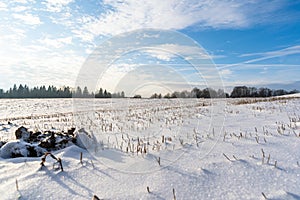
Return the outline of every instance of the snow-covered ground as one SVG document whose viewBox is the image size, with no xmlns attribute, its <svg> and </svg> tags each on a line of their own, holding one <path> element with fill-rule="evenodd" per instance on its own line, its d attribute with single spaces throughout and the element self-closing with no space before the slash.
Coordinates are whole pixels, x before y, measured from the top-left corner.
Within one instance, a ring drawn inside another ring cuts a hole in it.
<svg viewBox="0 0 300 200">
<path fill-rule="evenodd" d="M 45 167 L 41 167 L 41 158 L 14 158 L 8 159 L 0 158 L 0 199 L 91 199 L 95 194 L 101 199 L 175 199 L 217 199 L 300 199 L 300 102 L 299 95 L 294 95 L 284 99 L 277 100 L 271 99 L 225 99 L 208 100 L 202 99 L 150 99 L 121 99 L 103 100 L 78 99 L 74 101 L 69 99 L 0 100 L 0 141 L 9 141 L 15 139 L 14 131 L 22 125 L 33 130 L 66 130 L 72 127 L 83 128 L 89 133 L 93 133 L 94 140 L 82 140 L 87 146 L 87 150 L 74 145 L 52 153 L 62 160 L 64 171 L 53 169 L 53 165 L 56 161 L 50 157 L 45 161 Z M 79 160 L 81 151 L 83 155 L 83 163 Z"/>
</svg>

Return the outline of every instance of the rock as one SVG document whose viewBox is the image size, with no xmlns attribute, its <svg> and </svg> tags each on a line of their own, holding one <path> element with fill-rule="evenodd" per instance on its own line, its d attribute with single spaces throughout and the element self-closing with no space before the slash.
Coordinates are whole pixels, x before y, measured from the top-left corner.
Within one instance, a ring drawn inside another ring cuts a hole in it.
<svg viewBox="0 0 300 200">
<path fill-rule="evenodd" d="M 84 149 L 87 149 L 95 145 L 95 143 L 97 143 L 96 139 L 90 135 L 86 130 L 85 132 L 85 128 L 84 130 L 83 128 L 75 132 L 76 143 L 75 144 L 80 147 Z"/>
<path fill-rule="evenodd" d="M 37 136 L 37 141 L 41 141 L 51 136 L 51 132 L 49 131 L 45 131 L 47 132 L 42 133 Z"/>
<path fill-rule="evenodd" d="M 56 141 L 55 134 L 54 132 L 47 132 L 51 134 L 51 135 L 40 141 L 39 146 L 46 149 L 50 151 L 50 150 L 54 149 L 56 145 Z"/>
<path fill-rule="evenodd" d="M 53 148 L 50 143 L 50 141 L 49 143 L 46 139 L 46 141 L 41 141 L 38 145 L 39 147 L 44 148 L 48 150 L 51 150 L 49 149 Z"/>
<path fill-rule="evenodd" d="M 37 138 L 42 134 L 39 130 L 38 132 L 32 133 L 30 135 L 30 140 L 29 138 L 30 142 L 38 142 L 40 139 Z"/>
<path fill-rule="evenodd" d="M 28 128 L 26 128 L 22 126 L 15 131 L 16 140 L 17 139 L 21 139 L 27 142 L 28 142 L 30 138 L 30 134 L 27 129 Z"/>
<path fill-rule="evenodd" d="M 67 132 L 68 135 L 70 136 L 74 136 L 74 131 L 75 133 L 76 128 L 72 127 L 74 128 L 69 129 Z"/>
<path fill-rule="evenodd" d="M 30 157 L 39 157 L 45 154 L 47 151 L 44 149 L 34 145 L 28 145 L 27 148 L 28 152 L 27 156 Z"/>
<path fill-rule="evenodd" d="M 95 149 L 101 146 L 97 141 L 97 139 L 93 136 L 95 135 L 90 134 L 85 130 L 82 128 L 75 132 L 76 143 L 75 144 L 80 147 L 84 149 Z"/>
<path fill-rule="evenodd" d="M 43 155 L 46 151 L 46 150 L 35 145 L 22 141 L 10 141 L 12 142 L 8 142 L 4 145 L 2 147 L 0 150 L 0 156 L 3 158 L 7 158 L 26 157 L 38 157 Z"/>
<path fill-rule="evenodd" d="M 0 141 L 0 148 L 4 145 L 7 143 L 3 141 Z"/>
<path fill-rule="evenodd" d="M 39 146 L 48 150 L 49 151 L 62 149 L 73 144 L 72 142 L 73 138 L 66 134 L 60 133 L 51 132 L 50 131 L 51 135 L 45 138 L 39 142 L 38 146 Z"/>
<path fill-rule="evenodd" d="M 83 129 L 79 130 L 79 132 L 75 132 L 75 128 L 70 129 L 67 133 L 59 132 L 48 131 L 42 132 L 29 132 L 27 128 L 21 126 L 15 131 L 15 135 L 17 139 L 16 141 L 12 141 L 7 143 L 0 141 L 0 156 L 4 158 L 25 157 L 35 157 L 42 156 L 46 151 L 50 151 L 59 150 L 67 147 L 75 143 L 79 138 L 79 145 L 85 149 L 85 144 L 89 143 L 86 141 L 91 141 L 94 139 Z M 83 137 L 86 137 L 90 139 L 84 139 Z M 83 136 L 79 136 L 82 134 Z"/>
</svg>

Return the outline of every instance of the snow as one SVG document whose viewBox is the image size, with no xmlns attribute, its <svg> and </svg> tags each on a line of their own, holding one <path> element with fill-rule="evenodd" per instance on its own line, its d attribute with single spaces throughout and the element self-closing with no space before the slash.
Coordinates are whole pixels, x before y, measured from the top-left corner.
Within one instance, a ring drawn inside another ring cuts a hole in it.
<svg viewBox="0 0 300 200">
<path fill-rule="evenodd" d="M 102 199 L 173 199 L 173 188 L 177 199 L 264 199 L 264 195 L 269 199 L 300 199 L 300 106 L 300 99 L 294 96 L 284 99 L 246 104 L 238 104 L 239 99 L 230 99 L 206 100 L 202 99 L 158 100 L 99 100 L 92 102 L 94 111 L 90 112 L 91 106 L 81 101 L 80 112 L 89 111 L 72 116 L 72 100 L 34 100 L 21 104 L 24 100 L 10 102 L 9 107 L 15 108 L 19 105 L 24 105 L 22 112 L 11 110 L 11 115 L 0 119 L 1 139 L 10 141 L 1 148 L 1 155 L 5 146 L 24 144 L 13 140 L 15 130 L 22 125 L 30 129 L 46 130 L 50 127 L 56 130 L 66 129 L 78 125 L 77 119 L 81 119 L 82 130 L 77 130 L 82 136 L 81 147 L 74 145 L 51 153 L 62 159 L 64 171 L 52 167 L 56 161 L 50 157 L 45 161 L 45 167 L 40 167 L 41 158 L 22 157 L 18 158 L 0 158 L 0 187 L 1 199 L 91 199 L 95 195 Z M 147 149 L 147 153 L 125 151 L 129 141 L 136 148 L 138 144 Z M 9 102 L 0 100 L 0 108 Z M 83 153 L 83 162 L 80 163 L 80 153 Z M 18 183 L 18 192 L 16 188 L 16 179 Z M 8 117 L 11 124 L 7 124 Z M 150 193 L 146 192 L 149 186 Z M 33 113 L 33 118 L 29 117 Z"/>
<path fill-rule="evenodd" d="M 294 93 L 296 94 L 285 95 L 282 97 L 294 97 L 299 98 L 300 97 L 300 93 Z"/>
<path fill-rule="evenodd" d="M 37 154 L 37 156 L 42 156 L 46 151 L 38 146 L 22 141 L 17 140 L 15 141 L 10 141 L 3 145 L 0 150 L 0 157 L 4 158 L 21 157 L 26 157 L 31 155 L 34 150 L 34 154 Z"/>
</svg>

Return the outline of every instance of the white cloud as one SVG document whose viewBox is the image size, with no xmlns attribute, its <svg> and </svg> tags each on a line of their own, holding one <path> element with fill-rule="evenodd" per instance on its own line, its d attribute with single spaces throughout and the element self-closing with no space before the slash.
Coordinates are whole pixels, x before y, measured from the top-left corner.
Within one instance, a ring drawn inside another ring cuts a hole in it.
<svg viewBox="0 0 300 200">
<path fill-rule="evenodd" d="M 30 9 L 30 7 L 28 6 L 16 6 L 11 9 L 15 12 L 22 12 Z"/>
<path fill-rule="evenodd" d="M 8 48 L 6 52 L 1 53 L 2 56 L 0 65 L 1 71 L 5 71 L 5 74 L 1 74 L 1 80 L 6 80 L 9 82 L 3 81 L 1 83 L 1 87 L 6 87 L 10 86 L 14 83 L 25 83 L 31 85 L 31 86 L 45 84 L 60 86 L 65 85 L 74 86 L 74 82 L 76 78 L 78 71 L 83 63 L 85 58 L 71 51 L 62 51 L 56 52 L 51 49 L 44 47 L 43 49 L 40 45 L 36 46 L 32 45 L 30 46 L 26 46 L 15 48 L 14 47 Z M 16 59 L 17 56 L 23 59 Z"/>
<path fill-rule="evenodd" d="M 39 17 L 28 13 L 23 13 L 25 14 L 13 14 L 13 17 L 16 19 L 23 21 L 25 24 L 30 25 L 38 25 L 43 23 L 41 22 Z"/>
<path fill-rule="evenodd" d="M 87 31 L 83 30 L 76 29 L 71 31 L 74 35 L 75 36 L 78 38 L 80 38 L 83 42 L 87 42 L 92 43 L 94 39 L 95 36 L 91 33 Z"/>
<path fill-rule="evenodd" d="M 56 48 L 60 48 L 66 45 L 72 44 L 72 38 L 71 36 L 69 37 L 59 38 L 51 39 L 47 37 L 43 39 L 42 39 L 38 41 L 42 44 L 40 45 L 45 45 L 47 46 Z"/>
<path fill-rule="evenodd" d="M 47 6 L 47 11 L 52 12 L 61 12 L 66 6 L 72 2 L 74 1 L 72 0 L 46 0 L 45 2 L 46 8 Z"/>
<path fill-rule="evenodd" d="M 195 46 L 191 46 L 175 44 L 165 44 L 161 45 L 153 46 L 148 47 L 150 48 L 143 51 L 154 57 L 158 59 L 166 61 L 170 61 L 172 58 L 179 57 L 186 59 L 190 59 L 196 56 L 198 58 L 206 59 L 210 59 L 210 56 L 200 47 Z"/>
<path fill-rule="evenodd" d="M 253 24 L 265 22 L 265 16 L 279 9 L 282 2 L 271 2 L 264 0 L 241 1 L 235 0 L 225 0 L 221 1 L 217 0 L 205 0 L 201 1 L 195 0 L 154 0 L 150 1 L 144 0 L 139 1 L 133 0 L 125 0 L 121 1 L 109 0 L 104 0 L 105 6 L 111 9 L 100 15 L 89 19 L 80 29 L 87 34 L 93 34 L 94 36 L 103 35 L 112 35 L 143 28 L 150 28 L 167 29 L 180 30 L 193 25 L 200 27 L 225 28 L 242 28 L 247 27 Z M 264 9 L 260 9 L 262 5 Z"/>
<path fill-rule="evenodd" d="M 226 76 L 226 77 L 232 74 L 232 71 L 228 69 L 223 69 L 225 70 L 220 70 L 219 72 L 222 76 Z"/>
<path fill-rule="evenodd" d="M 239 57 L 249 57 L 254 56 L 271 57 L 278 57 L 290 55 L 295 54 L 300 54 L 300 45 L 297 45 L 293 46 L 278 50 L 274 51 L 263 52 L 255 53 L 243 54 Z"/>
<path fill-rule="evenodd" d="M 219 70 L 222 77 L 225 85 L 230 86 L 244 85 L 251 86 L 259 86 L 257 87 L 267 86 L 274 83 L 287 83 L 292 82 L 299 81 L 300 64 L 280 64 L 274 63 L 276 64 L 243 64 L 231 65 L 232 69 L 230 68 L 225 69 L 219 66 Z M 222 75 L 227 73 L 227 71 L 229 75 Z M 232 73 L 229 72 L 232 71 Z"/>
<path fill-rule="evenodd" d="M 0 2 L 0 11 L 7 11 L 7 6 L 4 2 Z"/>
<path fill-rule="evenodd" d="M 11 2 L 22 4 L 26 4 L 32 1 L 33 0 L 14 0 Z"/>
<path fill-rule="evenodd" d="M 157 65 L 122 64 L 117 64 L 109 67 L 107 71 L 103 75 L 98 84 L 103 87 L 111 91 L 119 91 L 124 90 L 126 94 L 133 94 L 138 91 L 145 89 L 146 92 L 141 95 L 149 95 L 149 87 L 162 88 L 173 88 L 169 91 L 175 90 L 174 84 L 188 86 L 191 80 L 187 80 L 184 76 L 174 69 L 170 67 Z M 158 76 L 159 73 L 163 76 Z"/>
<path fill-rule="evenodd" d="M 102 86 L 103 86 L 110 91 L 115 91 L 117 86 L 119 82 L 122 78 L 123 77 L 131 71 L 137 68 L 137 65 L 135 64 L 127 64 L 123 63 L 125 64 L 114 64 L 112 65 L 105 71 L 100 80 L 98 83 L 99 87 Z"/>
<path fill-rule="evenodd" d="M 258 56 L 258 58 L 255 58 L 251 59 L 238 63 L 222 65 L 223 66 L 219 66 L 219 69 L 235 67 L 239 67 L 244 65 L 258 62 L 262 61 L 279 57 L 287 56 L 291 55 L 300 54 L 300 45 L 297 45 L 274 51 L 263 52 L 244 54 L 240 55 L 240 57 L 247 57 Z"/>
<path fill-rule="evenodd" d="M 217 64 L 217 69 L 222 70 L 222 69 L 227 68 L 234 67 L 234 69 L 262 69 L 266 67 L 267 68 L 278 68 L 276 69 L 283 68 L 300 68 L 300 64 L 277 64 L 279 63 L 273 64 L 260 64 L 244 63 L 236 63 L 234 64 Z"/>
<path fill-rule="evenodd" d="M 147 53 L 151 56 L 160 60 L 166 61 L 170 61 L 174 56 L 175 58 L 175 55 L 169 52 L 161 51 L 163 50 L 153 49 L 147 49 L 149 50 L 145 50 L 143 51 Z"/>
</svg>

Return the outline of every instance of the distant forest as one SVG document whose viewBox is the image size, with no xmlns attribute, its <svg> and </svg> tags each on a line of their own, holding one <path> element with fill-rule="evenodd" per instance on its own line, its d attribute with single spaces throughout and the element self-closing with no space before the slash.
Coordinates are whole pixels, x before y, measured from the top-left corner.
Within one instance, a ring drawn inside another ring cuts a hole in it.
<svg viewBox="0 0 300 200">
<path fill-rule="evenodd" d="M 260 88 L 258 89 L 254 87 L 239 86 L 234 88 L 230 96 L 230 97 L 234 98 L 249 97 L 265 97 L 280 96 L 290 94 L 300 93 L 299 92 L 298 90 L 287 91 L 282 89 L 276 90 L 272 90 L 268 88 Z"/>
<path fill-rule="evenodd" d="M 125 94 L 124 91 L 115 93 L 111 93 L 105 89 L 101 88 L 95 93 L 89 91 L 87 87 L 82 88 L 78 87 L 75 90 L 67 86 L 60 88 L 53 86 L 43 86 L 30 88 L 26 85 L 21 84 L 17 87 L 16 83 L 13 87 L 6 91 L 0 88 L 0 98 L 73 98 L 71 97 L 80 98 L 125 98 Z M 233 88 L 232 94 L 225 93 L 223 89 L 215 90 L 211 88 L 206 88 L 202 90 L 195 87 L 190 91 L 185 90 L 180 92 L 176 91 L 172 93 L 168 93 L 164 95 L 155 93 L 149 98 L 231 98 L 254 97 L 266 97 L 279 96 L 289 94 L 299 93 L 299 91 L 297 90 L 288 91 L 280 89 L 281 90 L 272 90 L 268 88 L 259 88 L 242 86 L 238 86 Z M 136 94 L 133 98 L 142 98 L 141 95 Z"/>
<path fill-rule="evenodd" d="M 151 96 L 151 98 L 232 98 L 253 97 L 268 97 L 285 95 L 290 94 L 299 93 L 299 91 L 297 90 L 287 91 L 282 89 L 276 90 L 272 90 L 268 88 L 259 88 L 242 86 L 238 86 L 233 88 L 233 90 L 229 96 L 229 94 L 224 92 L 224 90 L 219 89 L 217 91 L 211 88 L 206 88 L 202 90 L 201 89 L 195 88 L 190 91 L 185 91 L 169 93 L 165 95 L 159 94 L 156 93 Z"/>
<path fill-rule="evenodd" d="M 80 98 L 88 98 L 92 97 L 99 98 L 122 98 L 126 97 L 124 92 L 112 93 L 109 92 L 105 89 L 100 88 L 98 92 L 94 93 L 93 92 L 89 92 L 87 86 L 82 89 L 78 86 L 75 90 L 67 86 L 66 87 L 58 88 L 54 86 L 47 86 L 49 87 L 43 86 L 30 88 L 26 85 L 21 84 L 17 87 L 16 83 L 13 87 L 6 91 L 2 89 L 0 89 L 0 98 L 73 98 L 71 97 Z"/>
</svg>

